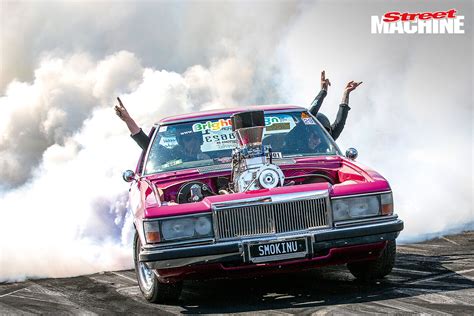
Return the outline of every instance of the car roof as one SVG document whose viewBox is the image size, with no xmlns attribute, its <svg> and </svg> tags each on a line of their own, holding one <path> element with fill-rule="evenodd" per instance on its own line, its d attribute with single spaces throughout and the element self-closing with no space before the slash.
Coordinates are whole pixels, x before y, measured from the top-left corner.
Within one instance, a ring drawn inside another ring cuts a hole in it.
<svg viewBox="0 0 474 316">
<path fill-rule="evenodd" d="M 279 104 L 275 105 L 261 105 L 245 106 L 219 109 L 204 111 L 195 112 L 166 117 L 160 120 L 157 124 L 161 125 L 166 124 L 171 124 L 181 122 L 192 121 L 199 120 L 207 118 L 225 116 L 229 116 L 236 113 L 247 111 L 254 111 L 259 110 L 268 111 L 291 110 L 306 110 L 306 108 L 301 106 L 285 104 Z"/>
</svg>

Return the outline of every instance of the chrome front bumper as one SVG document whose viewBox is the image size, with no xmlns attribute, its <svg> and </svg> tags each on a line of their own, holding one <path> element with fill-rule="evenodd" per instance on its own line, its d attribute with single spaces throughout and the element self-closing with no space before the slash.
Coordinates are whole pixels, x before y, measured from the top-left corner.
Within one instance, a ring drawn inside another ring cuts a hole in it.
<svg viewBox="0 0 474 316">
<path fill-rule="evenodd" d="M 336 223 L 336 227 L 311 231 L 312 230 L 297 232 L 285 233 L 262 237 L 252 237 L 236 240 L 219 242 L 200 245 L 176 246 L 171 248 L 157 247 L 144 249 L 140 252 L 139 260 L 146 263 L 149 267 L 155 269 L 178 268 L 198 264 L 235 262 L 250 263 L 247 246 L 252 243 L 268 242 L 300 238 L 306 238 L 308 247 L 308 258 L 315 257 L 324 250 L 348 246 L 369 244 L 387 240 L 395 240 L 403 228 L 403 222 L 395 215 L 390 217 L 344 223 Z"/>
</svg>

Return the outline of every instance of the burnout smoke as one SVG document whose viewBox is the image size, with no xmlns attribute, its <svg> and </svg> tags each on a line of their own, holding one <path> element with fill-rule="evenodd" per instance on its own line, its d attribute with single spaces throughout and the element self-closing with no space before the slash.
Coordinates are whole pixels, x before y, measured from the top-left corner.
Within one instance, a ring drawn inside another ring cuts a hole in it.
<svg viewBox="0 0 474 316">
<path fill-rule="evenodd" d="M 319 90 L 319 71 L 325 69 L 333 84 L 321 111 L 334 119 L 344 83 L 352 79 L 365 81 L 351 96 L 348 123 L 338 142 L 342 150 L 352 145 L 359 150 L 359 161 L 371 166 L 388 178 L 394 191 L 396 210 L 407 225 L 400 239 L 407 242 L 473 227 L 472 140 L 472 3 L 449 3 L 466 17 L 465 34 L 432 36 L 370 34 L 370 15 L 381 15 L 394 7 L 368 2 L 349 8 L 344 2 L 286 3 L 157 3 L 148 1 L 138 3 L 46 3 L 6 2 L 1 10 L 0 148 L 0 280 L 16 280 L 32 277 L 59 277 L 132 267 L 130 240 L 134 231 L 127 210 L 127 184 L 121 180 L 122 170 L 133 169 L 141 150 L 129 137 L 126 127 L 115 115 L 112 108 L 116 96 L 120 96 L 135 119 L 146 130 L 162 116 L 225 106 L 278 103 L 308 104 Z M 447 10 L 443 3 L 400 3 L 400 10 Z M 50 14 L 52 5 L 58 13 Z"/>
</svg>

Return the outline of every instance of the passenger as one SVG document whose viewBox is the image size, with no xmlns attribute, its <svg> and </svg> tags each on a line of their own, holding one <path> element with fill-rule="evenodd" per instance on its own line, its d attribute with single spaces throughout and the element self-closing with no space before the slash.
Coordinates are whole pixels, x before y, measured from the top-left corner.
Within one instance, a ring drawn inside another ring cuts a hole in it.
<svg viewBox="0 0 474 316">
<path fill-rule="evenodd" d="M 349 104 L 349 97 L 350 93 L 358 87 L 363 82 L 358 82 L 350 81 L 345 87 L 341 104 L 340 104 L 336 119 L 332 125 L 328 118 L 323 114 L 319 112 L 325 97 L 326 97 L 328 88 L 331 84 L 328 78 L 325 77 L 325 73 L 324 69 L 321 73 L 321 90 L 315 98 L 311 104 L 310 113 L 318 119 L 318 120 L 333 138 L 335 140 L 339 137 L 345 125 L 346 120 L 350 109 Z"/>
<path fill-rule="evenodd" d="M 160 156 L 163 163 L 169 160 L 176 159 L 181 159 L 184 161 L 190 161 L 210 159 L 209 156 L 201 151 L 201 146 L 203 143 L 202 133 L 193 131 L 186 127 L 176 128 L 176 134 L 175 136 L 179 145 L 171 150 L 161 145 L 158 147 L 161 152 Z M 150 139 L 136 123 L 131 117 L 120 99 L 117 96 L 118 104 L 114 108 L 117 115 L 120 118 L 125 122 L 131 134 L 132 139 L 144 150 L 148 148 L 150 141 Z"/>
<path fill-rule="evenodd" d="M 328 147 L 326 143 L 321 140 L 321 135 L 318 134 L 316 129 L 310 127 L 303 124 L 298 124 L 293 130 L 289 132 L 286 138 L 285 145 L 284 149 L 282 151 L 286 154 L 299 154 L 318 153 L 322 153 L 327 152 Z"/>
</svg>

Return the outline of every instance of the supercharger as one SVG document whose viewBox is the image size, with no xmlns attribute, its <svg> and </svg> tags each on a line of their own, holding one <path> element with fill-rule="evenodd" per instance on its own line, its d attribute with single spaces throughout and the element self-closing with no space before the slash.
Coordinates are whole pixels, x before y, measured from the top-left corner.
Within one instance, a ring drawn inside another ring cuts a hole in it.
<svg viewBox="0 0 474 316">
<path fill-rule="evenodd" d="M 243 192 L 267 188 L 272 188 L 283 185 L 284 181 L 284 177 L 283 173 L 279 167 L 272 163 L 272 155 L 270 147 L 262 145 L 263 132 L 265 127 L 263 111 L 248 111 L 235 114 L 231 117 L 233 130 L 238 141 L 237 147 L 233 150 L 232 161 L 232 191 L 237 192 Z"/>
</svg>

